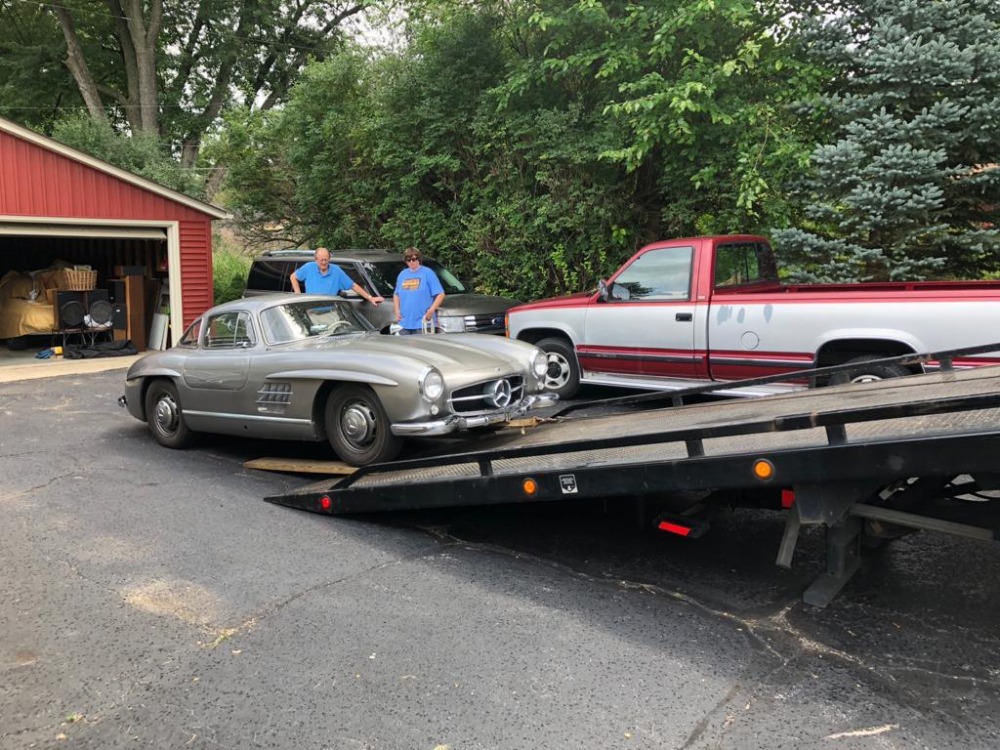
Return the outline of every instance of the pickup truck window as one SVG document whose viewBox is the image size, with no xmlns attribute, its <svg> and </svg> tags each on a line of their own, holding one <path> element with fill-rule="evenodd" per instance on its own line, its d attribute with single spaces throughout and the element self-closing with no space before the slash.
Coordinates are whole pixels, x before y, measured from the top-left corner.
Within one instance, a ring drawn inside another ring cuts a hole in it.
<svg viewBox="0 0 1000 750">
<path fill-rule="evenodd" d="M 721 245 L 717 248 L 714 281 L 715 288 L 777 281 L 777 274 L 769 247 L 760 243 L 731 243 Z"/>
<path fill-rule="evenodd" d="M 671 247 L 651 250 L 640 256 L 615 278 L 610 290 L 610 299 L 617 301 L 643 301 L 686 300 L 690 298 L 691 275 L 693 247 Z"/>
</svg>

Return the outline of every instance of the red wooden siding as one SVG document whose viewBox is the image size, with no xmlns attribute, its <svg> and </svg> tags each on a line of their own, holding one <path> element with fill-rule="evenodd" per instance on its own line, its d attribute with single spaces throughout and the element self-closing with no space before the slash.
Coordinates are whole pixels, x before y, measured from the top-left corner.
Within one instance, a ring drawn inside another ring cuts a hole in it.
<svg viewBox="0 0 1000 750">
<path fill-rule="evenodd" d="M 111 224 L 124 221 L 179 222 L 181 269 L 170 269 L 171 274 L 180 271 L 183 294 L 184 327 L 213 303 L 212 274 L 211 223 L 213 216 L 73 159 L 63 154 L 0 130 L 0 215 L 36 218 L 106 220 Z M 158 266 L 147 266 L 154 272 Z"/>
<path fill-rule="evenodd" d="M 105 173 L 55 152 L 0 132 L 0 214 L 39 217 L 144 220 L 179 220 L 208 221 L 207 216 L 189 207 Z"/>
<path fill-rule="evenodd" d="M 208 221 L 181 221 L 179 226 L 182 273 L 183 324 L 181 330 L 212 305 L 214 296 L 212 278 L 211 229 Z"/>
</svg>

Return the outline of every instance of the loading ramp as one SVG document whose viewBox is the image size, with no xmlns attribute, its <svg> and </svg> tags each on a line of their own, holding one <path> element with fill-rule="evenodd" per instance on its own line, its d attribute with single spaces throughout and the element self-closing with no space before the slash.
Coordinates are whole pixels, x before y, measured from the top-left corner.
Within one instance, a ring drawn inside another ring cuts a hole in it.
<svg viewBox="0 0 1000 750">
<path fill-rule="evenodd" d="M 1000 488 L 1000 366 L 938 372 L 870 383 L 803 390 L 783 395 L 664 407 L 662 403 L 711 393 L 711 387 L 695 388 L 680 394 L 649 394 L 602 403 L 614 413 L 592 416 L 583 408 L 532 428 L 501 436 L 485 449 L 367 467 L 337 481 L 325 480 L 265 500 L 299 509 L 328 514 L 366 513 L 426 508 L 560 500 L 652 498 L 667 511 L 658 522 L 673 531 L 701 532 L 708 513 L 723 505 L 787 508 L 786 532 L 777 554 L 777 564 L 790 567 L 800 527 L 819 523 L 827 527 L 827 570 L 804 595 L 807 602 L 822 606 L 829 602 L 858 568 L 862 541 L 877 541 L 915 528 L 996 541 L 1000 522 L 994 498 Z M 969 349 L 914 356 L 945 363 Z M 784 378 L 822 378 L 838 368 L 826 368 Z"/>
</svg>

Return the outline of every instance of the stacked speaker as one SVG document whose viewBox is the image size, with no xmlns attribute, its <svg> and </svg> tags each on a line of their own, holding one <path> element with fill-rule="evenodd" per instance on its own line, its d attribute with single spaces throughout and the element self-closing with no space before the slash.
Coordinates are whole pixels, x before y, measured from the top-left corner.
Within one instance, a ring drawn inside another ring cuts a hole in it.
<svg viewBox="0 0 1000 750">
<path fill-rule="evenodd" d="M 117 328 L 117 322 L 123 327 L 127 324 L 124 313 L 124 301 L 121 305 L 120 320 L 116 321 L 115 306 L 111 301 L 109 289 L 96 289 L 87 291 L 58 291 L 56 297 L 56 306 L 59 328 L 63 330 L 86 328 L 107 328 L 113 326 Z"/>
</svg>

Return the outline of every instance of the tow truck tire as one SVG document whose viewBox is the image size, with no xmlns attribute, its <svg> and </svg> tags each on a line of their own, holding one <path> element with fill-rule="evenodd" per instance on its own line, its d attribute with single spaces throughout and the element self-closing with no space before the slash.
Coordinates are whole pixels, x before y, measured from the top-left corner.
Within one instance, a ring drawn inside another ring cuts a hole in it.
<svg viewBox="0 0 1000 750">
<path fill-rule="evenodd" d="M 535 345 L 546 353 L 548 360 L 548 368 L 545 380 L 545 389 L 558 395 L 560 400 L 572 399 L 579 390 L 579 382 L 580 376 L 578 362 L 572 344 L 564 338 L 551 337 L 540 340 Z"/>
<path fill-rule="evenodd" d="M 832 375 L 830 379 L 830 385 L 839 385 L 849 383 L 855 383 L 872 382 L 886 379 L 906 376 L 913 373 L 904 366 L 893 364 L 869 364 L 873 361 L 888 355 L 865 355 L 850 360 L 845 364 L 855 364 L 854 368 Z"/>
<path fill-rule="evenodd" d="M 186 425 L 180 400 L 176 388 L 172 382 L 165 380 L 156 380 L 148 387 L 145 397 L 145 411 L 148 428 L 156 441 L 166 447 L 176 449 L 184 448 L 192 442 L 194 434 Z"/>
<path fill-rule="evenodd" d="M 397 457 L 402 447 L 403 440 L 391 432 L 389 418 L 375 393 L 366 385 L 348 384 L 339 387 L 330 394 L 325 407 L 325 425 L 329 442 L 333 450 L 342 461 L 353 466 L 359 466 L 390 461 Z"/>
</svg>

